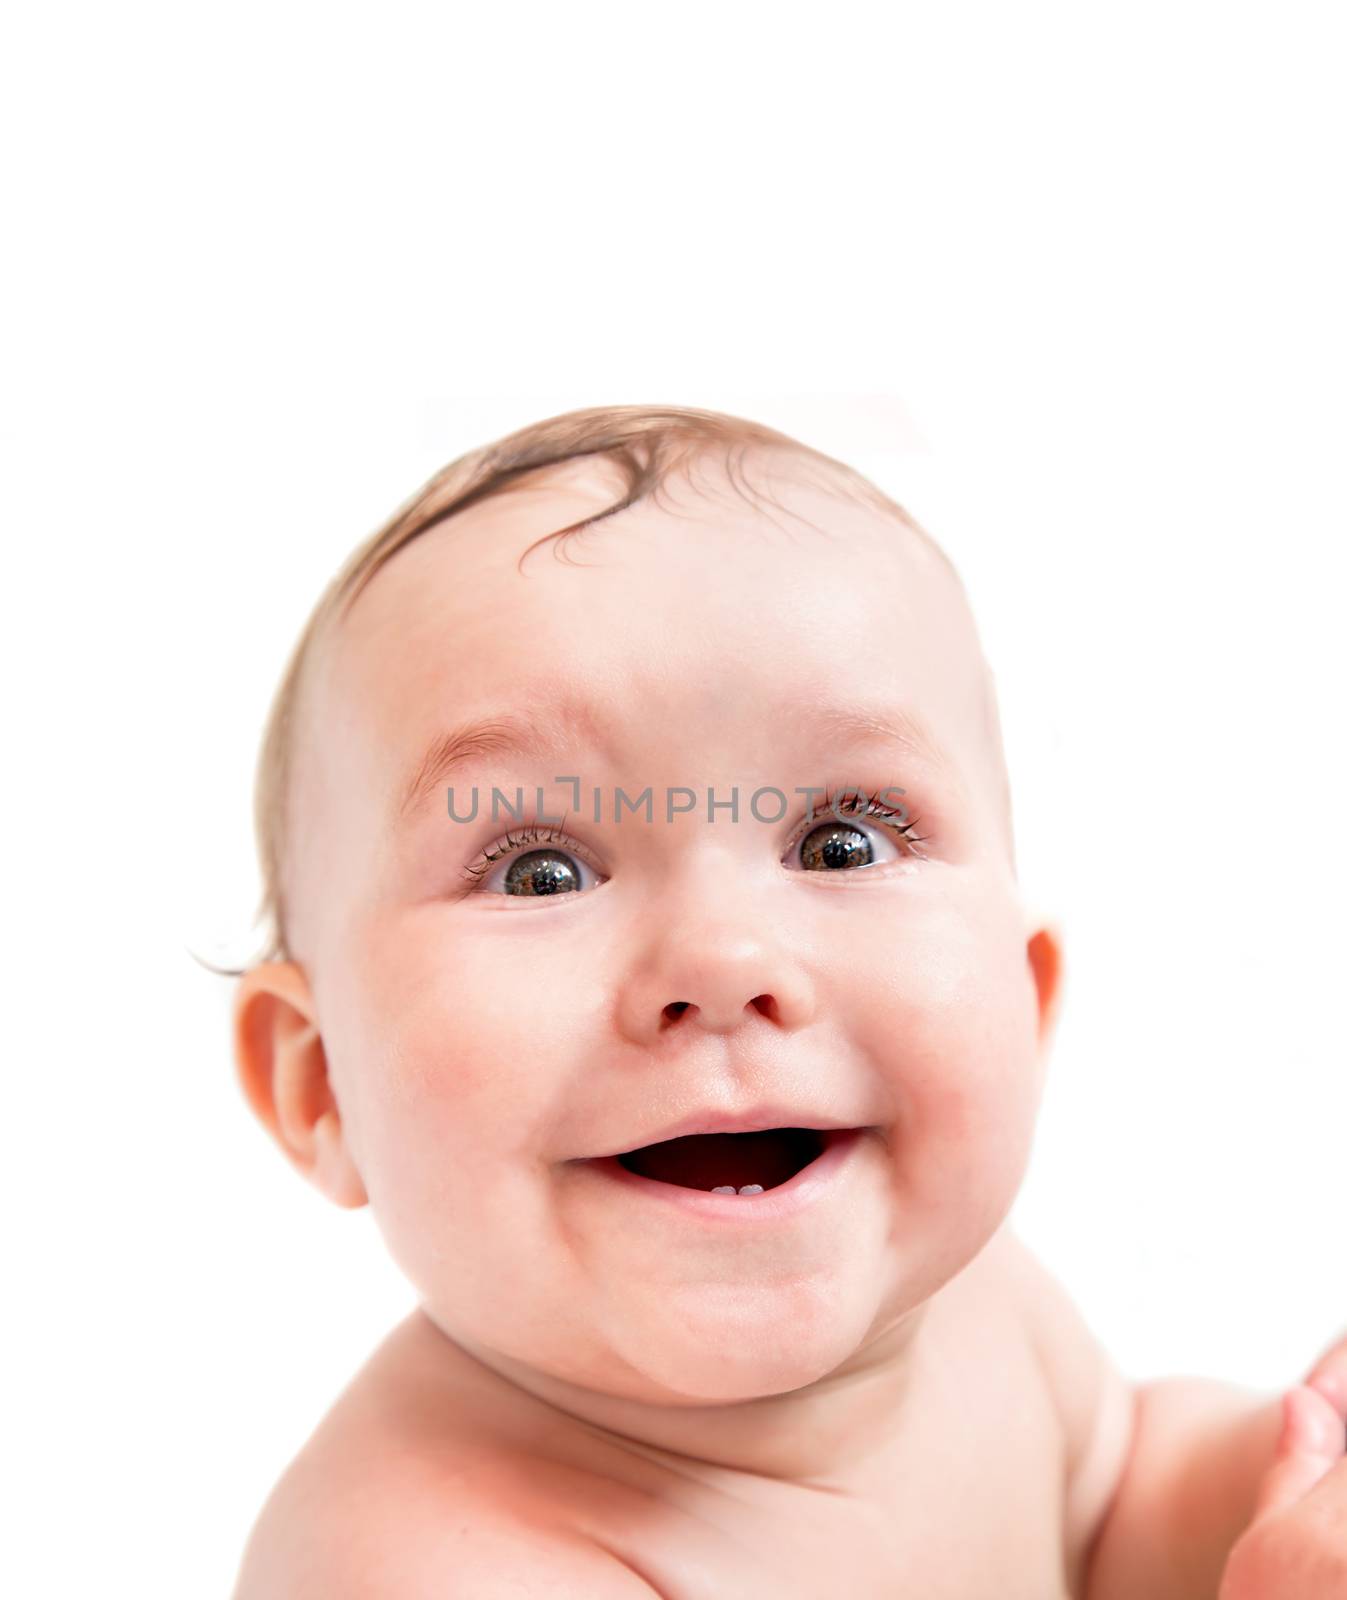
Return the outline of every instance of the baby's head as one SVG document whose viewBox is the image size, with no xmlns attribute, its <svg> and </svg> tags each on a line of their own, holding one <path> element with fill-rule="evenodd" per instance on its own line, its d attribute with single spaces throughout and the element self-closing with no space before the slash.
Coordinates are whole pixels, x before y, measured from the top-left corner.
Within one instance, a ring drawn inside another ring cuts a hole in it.
<svg viewBox="0 0 1347 1600">
<path fill-rule="evenodd" d="M 1019 896 L 994 692 L 960 582 L 946 558 L 901 509 L 846 467 L 770 430 L 708 412 L 628 407 L 556 417 L 454 463 L 423 488 L 338 573 L 304 633 L 272 712 L 259 775 L 258 818 L 272 943 L 238 984 L 234 1045 L 248 1100 L 294 1162 L 340 1205 L 368 1203 L 430 1318 L 468 1350 L 589 1389 L 669 1407 L 780 1394 L 837 1371 L 922 1306 L 979 1252 L 1005 1220 L 1028 1161 L 1060 971 L 1056 935 L 1030 920 Z M 805 1133 L 652 1144 L 723 1127 L 827 1130 Z"/>
</svg>

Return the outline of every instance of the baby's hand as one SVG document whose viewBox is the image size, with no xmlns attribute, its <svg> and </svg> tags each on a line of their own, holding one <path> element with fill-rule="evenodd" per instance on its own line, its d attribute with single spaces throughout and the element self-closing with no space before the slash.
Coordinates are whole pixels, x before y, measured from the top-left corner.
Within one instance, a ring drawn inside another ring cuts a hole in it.
<svg viewBox="0 0 1347 1600">
<path fill-rule="evenodd" d="M 1218 1600 L 1347 1600 L 1347 1340 L 1343 1338 L 1320 1360 L 1304 1383 L 1285 1394 L 1282 1432 L 1274 1460 L 1262 1480 L 1252 1522 L 1232 1547 L 1224 1572 Z"/>
</svg>

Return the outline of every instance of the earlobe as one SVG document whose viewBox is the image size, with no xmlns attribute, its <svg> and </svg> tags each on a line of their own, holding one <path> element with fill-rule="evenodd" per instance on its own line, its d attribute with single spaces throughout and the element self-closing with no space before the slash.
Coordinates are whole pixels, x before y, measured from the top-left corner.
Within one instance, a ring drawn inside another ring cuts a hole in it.
<svg viewBox="0 0 1347 1600">
<path fill-rule="evenodd" d="M 368 1197 L 361 1178 L 352 1160 L 334 1103 L 333 1108 L 324 1112 L 313 1128 L 314 1160 L 310 1175 L 323 1192 L 337 1205 L 353 1209 L 366 1205 Z"/>
<path fill-rule="evenodd" d="M 1040 1050 L 1046 1050 L 1054 1031 L 1061 1002 L 1062 978 L 1062 943 L 1059 931 L 1051 924 L 1041 923 L 1027 941 L 1026 951 L 1029 967 L 1035 984 L 1038 1012 L 1038 1036 Z"/>
<path fill-rule="evenodd" d="M 240 1083 L 250 1107 L 296 1167 L 337 1205 L 354 1208 L 367 1203 L 367 1195 L 348 1148 L 328 1076 L 327 1062 L 308 980 L 297 962 L 266 963 L 248 971 L 239 981 L 233 1008 L 234 1055 Z"/>
</svg>

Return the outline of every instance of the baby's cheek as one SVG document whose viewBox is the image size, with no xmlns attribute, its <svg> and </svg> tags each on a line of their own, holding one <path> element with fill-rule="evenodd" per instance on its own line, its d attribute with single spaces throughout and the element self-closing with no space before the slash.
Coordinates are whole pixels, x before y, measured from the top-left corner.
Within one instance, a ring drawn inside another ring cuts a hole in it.
<svg viewBox="0 0 1347 1600">
<path fill-rule="evenodd" d="M 915 927 L 887 966 L 879 1002 L 869 1013 L 871 1028 L 861 1048 L 878 1063 L 894 1109 L 896 1153 L 904 1159 L 909 1180 L 939 1190 L 956 1174 L 996 1192 L 1016 1183 L 1023 1169 L 1035 1119 L 1039 1089 L 1032 987 L 1024 954 L 1013 940 L 1008 921 L 952 903 L 929 907 L 920 930 Z"/>
<path fill-rule="evenodd" d="M 381 1194 L 386 1207 L 411 1204 L 415 1194 L 427 1205 L 442 1208 L 458 1184 L 474 1182 L 474 1169 L 491 1161 L 489 1130 L 510 1127 L 509 1105 L 518 1101 L 517 1075 L 525 1058 L 498 1024 L 490 1033 L 483 1025 L 483 1002 L 472 967 L 425 942 L 370 937 L 353 949 L 345 970 L 330 983 L 331 1003 L 325 1009 L 324 1032 L 330 1070 L 351 1145 L 377 1211 Z M 519 1017 L 520 1007 L 495 1006 L 496 1017 Z"/>
<path fill-rule="evenodd" d="M 385 1090 L 411 1109 L 432 1107 L 450 1088 L 469 1097 L 499 1081 L 501 1065 L 516 1062 L 531 1027 L 536 1035 L 539 971 L 520 971 L 489 938 L 453 937 L 452 909 L 431 905 L 372 915 L 354 942 L 345 985 L 352 1002 L 353 1020 L 369 1054 L 380 1057 Z"/>
<path fill-rule="evenodd" d="M 451 1280 L 465 1299 L 470 1298 L 468 1275 L 518 1208 L 510 1187 L 517 1182 L 518 1163 L 507 1155 L 513 1130 L 527 1118 L 520 1104 L 521 1090 L 502 1061 L 492 1061 L 447 1030 L 404 1017 L 392 1036 L 371 1035 L 361 1067 L 363 1078 L 356 1156 L 376 1221 L 394 1258 L 425 1297 L 439 1296 Z"/>
</svg>

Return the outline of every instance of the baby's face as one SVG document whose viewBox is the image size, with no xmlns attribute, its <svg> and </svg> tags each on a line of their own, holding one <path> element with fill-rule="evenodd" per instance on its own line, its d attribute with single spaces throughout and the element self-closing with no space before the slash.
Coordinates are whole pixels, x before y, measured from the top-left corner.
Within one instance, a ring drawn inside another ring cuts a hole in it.
<svg viewBox="0 0 1347 1600">
<path fill-rule="evenodd" d="M 324 659 L 298 769 L 292 944 L 308 978 L 345 1142 L 389 1247 L 448 1334 L 576 1384 L 658 1403 L 737 1399 L 795 1389 L 835 1369 L 970 1262 L 1005 1217 L 1025 1170 L 1042 1082 L 1043 1022 L 984 711 L 982 658 L 964 602 L 950 574 L 899 524 L 786 473 L 772 487 L 788 513 L 754 510 L 729 491 L 630 510 L 565 547 L 544 545 L 515 567 L 527 543 L 616 499 L 612 473 L 588 464 L 462 514 L 401 551 L 359 599 Z M 757 1126 L 859 1128 L 793 1181 L 747 1197 L 639 1178 L 606 1158 L 755 1107 L 769 1109 Z M 446 732 L 474 720 L 528 716 L 540 742 L 520 753 L 469 744 L 453 771 L 426 772 L 422 757 Z M 525 799 L 524 823 L 565 816 L 555 837 L 509 846 L 522 824 L 491 809 L 491 786 Z M 912 830 L 880 815 L 833 815 L 823 797 L 859 790 L 905 808 Z M 904 716 L 925 729 L 930 751 L 881 730 Z M 653 805 L 614 818 L 617 789 Z M 416 774 L 428 780 L 416 805 L 402 804 Z"/>
</svg>

